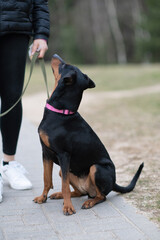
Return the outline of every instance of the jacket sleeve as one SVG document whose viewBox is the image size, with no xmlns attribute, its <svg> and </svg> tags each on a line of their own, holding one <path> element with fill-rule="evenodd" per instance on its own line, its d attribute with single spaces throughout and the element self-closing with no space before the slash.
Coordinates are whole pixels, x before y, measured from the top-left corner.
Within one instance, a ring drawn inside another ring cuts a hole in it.
<svg viewBox="0 0 160 240">
<path fill-rule="evenodd" d="M 32 14 L 33 22 L 33 26 L 34 40 L 37 39 L 46 39 L 44 40 L 48 41 L 50 25 L 49 15 L 48 4 L 48 0 L 33 0 L 33 10 Z"/>
</svg>

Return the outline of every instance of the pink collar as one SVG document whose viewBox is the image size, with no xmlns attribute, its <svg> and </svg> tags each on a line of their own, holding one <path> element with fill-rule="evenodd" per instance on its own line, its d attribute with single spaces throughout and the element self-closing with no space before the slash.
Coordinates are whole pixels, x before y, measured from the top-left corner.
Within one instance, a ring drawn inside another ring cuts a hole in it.
<svg viewBox="0 0 160 240">
<path fill-rule="evenodd" d="M 54 112 L 63 114 L 68 115 L 74 114 L 75 113 L 67 109 L 64 109 L 60 110 L 55 108 L 49 104 L 47 102 L 46 107 L 46 108 Z"/>
</svg>

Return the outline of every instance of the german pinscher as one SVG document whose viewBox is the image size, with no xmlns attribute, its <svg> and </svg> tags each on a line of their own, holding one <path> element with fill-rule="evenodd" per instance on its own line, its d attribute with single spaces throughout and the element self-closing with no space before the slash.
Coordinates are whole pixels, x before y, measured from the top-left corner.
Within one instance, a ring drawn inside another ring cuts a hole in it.
<svg viewBox="0 0 160 240">
<path fill-rule="evenodd" d="M 72 204 L 71 197 L 79 197 L 84 195 L 88 195 L 90 199 L 86 200 L 82 206 L 82 209 L 88 209 L 99 203 L 105 201 L 107 194 L 113 190 L 114 191 L 122 193 L 126 193 L 133 190 L 140 175 L 143 167 L 143 162 L 130 183 L 127 187 L 123 187 L 116 184 L 115 167 L 106 149 L 98 137 L 92 129 L 77 111 L 82 98 L 83 91 L 88 88 L 94 88 L 95 84 L 88 76 L 84 74 L 76 67 L 65 63 L 59 56 L 55 54 L 52 59 L 51 64 L 55 78 L 55 87 L 51 96 L 47 101 L 45 108 L 44 115 L 38 130 L 43 152 L 44 178 L 44 189 L 42 195 L 34 199 L 34 203 L 44 203 L 47 199 L 47 195 L 50 189 L 53 188 L 52 179 L 52 174 L 53 162 L 60 166 L 60 175 L 62 179 L 62 192 L 58 192 L 51 195 L 49 199 L 64 199 L 63 213 L 66 215 L 71 215 L 76 212 Z M 73 187 L 74 191 L 71 192 L 69 185 Z"/>
</svg>

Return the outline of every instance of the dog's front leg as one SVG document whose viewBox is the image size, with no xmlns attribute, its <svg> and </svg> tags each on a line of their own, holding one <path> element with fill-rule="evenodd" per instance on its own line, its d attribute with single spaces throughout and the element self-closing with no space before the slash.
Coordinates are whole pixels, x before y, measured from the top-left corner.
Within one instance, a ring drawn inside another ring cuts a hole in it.
<svg viewBox="0 0 160 240">
<path fill-rule="evenodd" d="M 68 153 L 64 153 L 59 155 L 59 161 L 62 173 L 62 193 L 64 200 L 64 204 L 63 211 L 64 215 L 71 215 L 75 213 L 77 213 L 76 212 L 72 204 L 71 199 L 71 193 L 69 185 L 69 169 L 70 161 L 70 157 Z"/>
<path fill-rule="evenodd" d="M 53 162 L 54 161 L 50 160 L 43 158 L 44 174 L 44 189 L 41 196 L 35 198 L 34 201 L 35 203 L 39 203 L 40 204 L 46 202 L 48 193 L 51 188 L 53 188 L 52 177 Z"/>
</svg>

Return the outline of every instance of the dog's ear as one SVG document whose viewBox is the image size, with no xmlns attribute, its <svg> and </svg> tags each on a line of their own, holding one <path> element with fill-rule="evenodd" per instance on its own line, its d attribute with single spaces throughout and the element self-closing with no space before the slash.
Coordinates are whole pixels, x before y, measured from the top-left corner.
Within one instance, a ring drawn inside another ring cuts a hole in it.
<svg viewBox="0 0 160 240">
<path fill-rule="evenodd" d="M 89 78 L 89 88 L 94 88 L 96 86 L 94 82 Z"/>
<path fill-rule="evenodd" d="M 66 86 L 70 86 L 74 84 L 76 79 L 76 72 L 72 71 L 70 72 L 63 77 L 63 81 Z"/>
<path fill-rule="evenodd" d="M 94 82 L 85 74 L 83 74 L 86 79 L 88 82 L 88 87 L 86 88 L 94 88 L 96 86 Z"/>
</svg>

